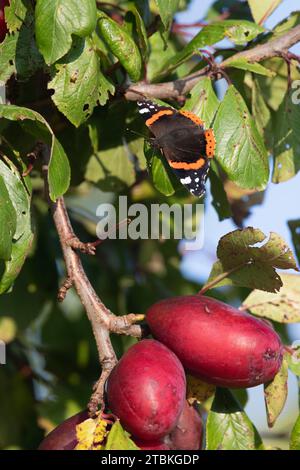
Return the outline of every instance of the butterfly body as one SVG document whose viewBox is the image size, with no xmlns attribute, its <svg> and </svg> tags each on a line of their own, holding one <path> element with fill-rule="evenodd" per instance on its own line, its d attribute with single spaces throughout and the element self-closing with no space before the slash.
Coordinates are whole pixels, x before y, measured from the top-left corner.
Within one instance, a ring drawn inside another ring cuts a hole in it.
<svg viewBox="0 0 300 470">
<path fill-rule="evenodd" d="M 214 157 L 215 143 L 214 133 L 212 129 L 205 130 L 203 121 L 199 117 L 192 113 L 184 110 L 178 111 L 170 107 L 158 105 L 149 100 L 137 101 L 139 112 L 144 119 L 147 126 L 155 137 L 149 140 L 153 146 L 160 148 L 170 166 L 183 185 L 194 195 L 199 197 L 203 195 L 205 191 L 205 184 L 210 164 L 210 158 Z"/>
</svg>

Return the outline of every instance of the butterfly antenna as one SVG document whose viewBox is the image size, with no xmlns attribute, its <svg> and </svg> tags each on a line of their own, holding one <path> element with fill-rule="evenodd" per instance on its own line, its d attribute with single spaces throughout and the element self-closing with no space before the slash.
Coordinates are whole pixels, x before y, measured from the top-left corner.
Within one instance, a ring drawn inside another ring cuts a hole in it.
<svg viewBox="0 0 300 470">
<path fill-rule="evenodd" d="M 148 141 L 149 141 L 149 137 L 141 133 L 140 133 L 128 128 L 126 128 L 126 131 L 138 136 L 143 138 Z"/>
</svg>

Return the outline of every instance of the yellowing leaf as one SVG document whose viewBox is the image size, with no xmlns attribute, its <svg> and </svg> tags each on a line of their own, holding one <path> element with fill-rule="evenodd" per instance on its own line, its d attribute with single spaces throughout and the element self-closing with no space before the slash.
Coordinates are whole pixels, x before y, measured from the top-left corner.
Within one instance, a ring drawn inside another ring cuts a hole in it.
<svg viewBox="0 0 300 470">
<path fill-rule="evenodd" d="M 257 24 L 262 25 L 266 20 L 278 6 L 281 2 L 283 0 L 248 0 L 252 15 Z"/>
<path fill-rule="evenodd" d="M 277 374 L 272 381 L 265 385 L 264 389 L 266 409 L 267 411 L 267 418 L 269 427 L 273 427 L 285 404 L 287 397 L 288 390 L 287 386 L 288 374 L 288 365 L 286 360 L 284 357 L 281 368 Z"/>
<path fill-rule="evenodd" d="M 78 442 L 74 450 L 102 450 L 103 448 L 102 444 L 104 440 L 107 435 L 107 421 L 103 420 L 100 416 L 94 419 L 89 418 L 76 426 L 76 434 Z"/>
<path fill-rule="evenodd" d="M 219 241 L 217 251 L 218 261 L 214 263 L 209 279 L 201 291 L 205 291 L 212 287 L 227 285 L 238 285 L 254 289 L 258 289 L 270 292 L 277 292 L 282 286 L 282 281 L 275 268 L 282 269 L 293 269 L 297 271 L 297 266 L 292 252 L 283 239 L 277 233 L 271 233 L 268 240 L 265 234 L 258 229 L 248 227 L 242 230 L 236 230 L 225 235 Z"/>
<path fill-rule="evenodd" d="M 187 374 L 187 399 L 191 405 L 195 402 L 202 403 L 204 402 L 214 395 L 216 388 L 214 385 L 204 382 L 197 378 Z"/>
<path fill-rule="evenodd" d="M 295 274 L 281 274 L 281 278 L 283 285 L 278 293 L 263 292 L 259 290 L 254 290 L 243 302 L 242 308 L 249 310 L 252 314 L 282 323 L 293 323 L 300 322 L 300 276 Z"/>
</svg>

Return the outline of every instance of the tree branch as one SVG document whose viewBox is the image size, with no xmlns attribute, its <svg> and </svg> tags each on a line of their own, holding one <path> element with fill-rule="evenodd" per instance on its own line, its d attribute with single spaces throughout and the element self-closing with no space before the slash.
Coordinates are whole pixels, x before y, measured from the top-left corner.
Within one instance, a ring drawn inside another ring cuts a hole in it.
<svg viewBox="0 0 300 470">
<path fill-rule="evenodd" d="M 67 278 L 59 292 L 59 300 L 63 300 L 68 289 L 73 285 L 89 318 L 95 339 L 102 371 L 101 376 L 96 385 L 88 407 L 91 414 L 95 413 L 99 404 L 103 407 L 103 397 L 105 381 L 111 371 L 117 362 L 116 356 L 110 340 L 110 333 L 124 334 L 140 338 L 142 335 L 142 327 L 134 323 L 143 320 L 144 316 L 131 314 L 122 316 L 116 316 L 104 305 L 92 286 L 83 268 L 77 249 L 87 252 L 82 244 L 75 235 L 62 197 L 58 198 L 56 202 L 50 201 L 48 195 L 49 194 L 47 180 L 49 156 L 49 150 L 46 146 L 43 150 L 43 156 L 44 160 L 43 171 L 45 182 L 46 193 L 52 213 L 53 219 L 59 238 L 66 266 Z"/>
<path fill-rule="evenodd" d="M 208 75 L 211 69 L 208 65 L 200 70 L 184 78 L 169 82 L 157 84 L 151 84 L 143 82 L 130 85 L 125 91 L 124 95 L 127 100 L 137 100 L 141 98 L 141 95 L 163 99 L 165 98 L 176 99 L 189 92 L 196 84 L 199 80 Z M 251 62 L 258 62 L 272 57 L 281 56 L 283 52 L 287 52 L 290 47 L 300 41 L 300 24 L 290 30 L 285 34 L 280 37 L 269 41 L 264 44 L 257 45 L 251 49 L 246 50 L 237 53 L 222 62 L 219 66 L 220 70 L 230 67 L 230 62 L 234 60 L 245 59 Z"/>
</svg>

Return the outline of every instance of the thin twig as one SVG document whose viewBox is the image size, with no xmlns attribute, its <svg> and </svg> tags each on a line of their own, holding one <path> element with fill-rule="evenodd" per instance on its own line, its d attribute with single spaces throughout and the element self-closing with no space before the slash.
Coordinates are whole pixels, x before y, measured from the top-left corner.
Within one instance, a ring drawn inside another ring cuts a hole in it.
<svg viewBox="0 0 300 470">
<path fill-rule="evenodd" d="M 173 99 L 188 93 L 196 84 L 201 79 L 208 75 L 211 67 L 207 66 L 200 70 L 191 74 L 184 78 L 173 81 L 156 84 L 150 84 L 143 82 L 133 84 L 127 87 L 124 91 L 124 95 L 126 99 L 135 101 L 140 99 L 141 95 L 148 97 L 154 97 L 162 99 L 166 98 Z M 246 50 L 237 53 L 222 62 L 219 66 L 222 70 L 230 67 L 230 62 L 234 60 L 245 59 L 250 62 L 259 62 L 263 60 L 281 55 L 282 52 L 287 52 L 290 47 L 300 41 L 300 24 L 290 30 L 285 34 L 280 37 Z"/>
<path fill-rule="evenodd" d="M 73 285 L 88 316 L 96 342 L 102 372 L 88 407 L 92 416 L 97 411 L 98 405 L 104 408 L 103 395 L 103 388 L 107 377 L 117 362 L 117 359 L 110 338 L 110 332 L 129 335 L 140 338 L 142 334 L 141 326 L 134 324 L 144 319 L 144 316 L 131 314 L 122 316 L 116 316 L 104 305 L 92 286 L 83 268 L 79 255 L 75 248 L 83 248 L 73 241 L 78 240 L 73 230 L 65 205 L 64 199 L 60 196 L 55 203 L 48 198 L 54 222 L 59 238 L 65 262 L 67 274 L 67 280 L 63 285 L 63 290 L 70 288 Z M 44 160 L 43 171 L 45 181 L 46 195 L 48 195 L 48 186 L 47 182 L 49 154 L 49 149 L 45 146 L 43 153 Z M 59 291 L 63 296 L 63 291 Z"/>
</svg>

